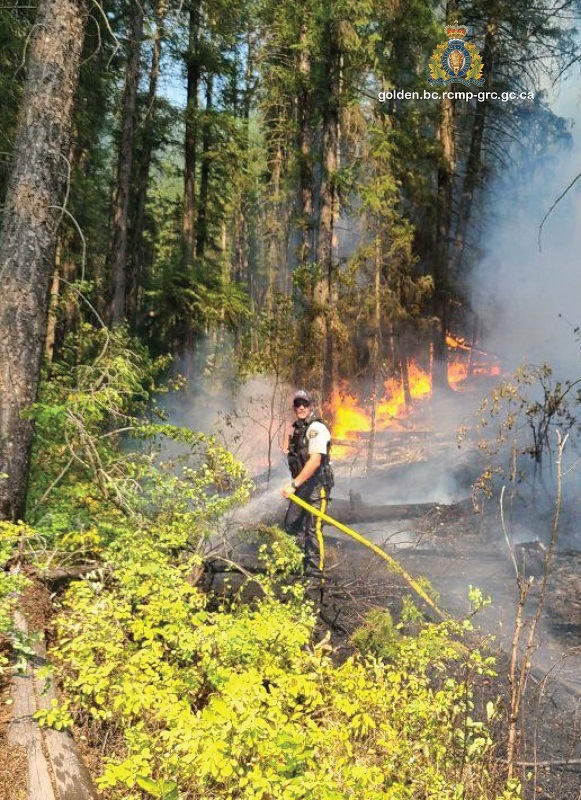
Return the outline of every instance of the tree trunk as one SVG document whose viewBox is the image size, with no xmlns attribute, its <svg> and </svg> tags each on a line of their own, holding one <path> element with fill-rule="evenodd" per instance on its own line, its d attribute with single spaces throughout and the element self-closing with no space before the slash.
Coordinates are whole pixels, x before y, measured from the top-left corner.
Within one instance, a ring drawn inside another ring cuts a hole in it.
<svg viewBox="0 0 581 800">
<path fill-rule="evenodd" d="M 83 0 L 41 0 L 29 52 L 29 64 L 20 122 L 16 142 L 15 159 L 5 206 L 0 242 L 0 518 L 16 520 L 23 517 L 28 477 L 33 421 L 20 417 L 36 399 L 43 351 L 46 334 L 50 283 L 53 273 L 57 230 L 62 216 L 61 204 L 67 179 L 73 100 L 78 80 L 80 57 L 86 19 L 86 8 Z"/>
<path fill-rule="evenodd" d="M 403 355 L 401 362 L 401 374 L 405 406 L 407 410 L 411 409 L 413 401 L 412 399 L 409 374 L 409 362 L 407 356 Z"/>
<path fill-rule="evenodd" d="M 303 265 L 312 261 L 314 257 L 313 234 L 313 178 L 312 155 L 313 140 L 311 118 L 311 97 L 312 93 L 311 78 L 311 60 L 307 40 L 307 27 L 303 25 L 300 32 L 298 69 L 300 78 L 300 89 L 297 100 L 299 168 L 300 240 L 298 263 Z"/>
<path fill-rule="evenodd" d="M 210 164 L 210 153 L 212 129 L 211 115 L 212 111 L 213 75 L 208 73 L 206 80 L 205 107 L 202 128 L 202 143 L 200 175 L 200 183 L 196 235 L 196 255 L 199 259 L 203 259 L 208 241 L 208 206 L 211 162 Z"/>
<path fill-rule="evenodd" d="M 454 125 L 454 100 L 448 96 L 443 96 L 440 102 L 440 115 L 438 133 L 441 151 L 438 167 L 437 182 L 437 213 L 434 274 L 434 313 L 438 320 L 433 337 L 433 387 L 434 391 L 450 389 L 447 374 L 447 356 L 446 335 L 448 331 L 450 319 L 450 284 L 449 277 L 450 243 L 452 223 L 452 205 L 456 164 L 455 130 Z M 446 0 L 446 19 L 450 20 L 457 11 L 457 0 Z"/>
<path fill-rule="evenodd" d="M 54 350 L 56 338 L 57 314 L 59 300 L 60 282 L 60 248 L 57 244 L 55 251 L 55 263 L 50 291 L 49 306 L 47 321 L 47 328 L 45 340 L 45 358 L 48 363 L 52 363 L 54 356 Z"/>
<path fill-rule="evenodd" d="M 248 180 L 250 172 L 249 167 L 250 139 L 250 118 L 253 89 L 254 61 L 254 52 L 252 36 L 248 30 L 246 38 L 247 51 L 244 78 L 244 85 L 242 109 L 242 122 L 243 120 L 241 155 L 243 178 L 239 189 L 240 193 L 237 207 L 234 212 L 234 259 L 233 280 L 238 285 L 243 285 L 247 288 L 251 312 L 256 313 L 259 304 L 258 299 L 255 295 L 253 283 L 253 267 L 256 260 L 255 248 L 253 248 L 253 227 L 251 221 L 250 197 L 252 190 Z M 241 328 L 238 324 L 234 331 L 234 346 L 237 353 L 240 346 Z"/>
<path fill-rule="evenodd" d="M 492 102 L 486 97 L 482 102 L 478 102 L 475 109 L 469 150 L 462 187 L 461 200 L 459 204 L 454 245 L 454 263 L 458 268 L 461 264 L 465 247 L 466 235 L 470 221 L 475 192 L 482 179 L 482 159 L 483 137 L 488 114 Z M 490 84 L 496 64 L 496 50 L 495 45 L 498 34 L 498 28 L 496 12 L 496 4 L 494 4 L 488 17 L 483 54 L 483 74 L 486 90 L 490 90 Z"/>
<path fill-rule="evenodd" d="M 370 474 L 373 468 L 377 423 L 377 409 L 380 363 L 381 357 L 381 323 L 382 319 L 381 310 L 381 269 L 382 265 L 381 254 L 381 237 L 376 234 L 374 253 L 374 301 L 373 334 L 371 360 L 372 366 L 371 422 L 367 458 L 366 473 Z"/>
<path fill-rule="evenodd" d="M 146 249 L 144 239 L 145 213 L 153 147 L 153 131 L 155 124 L 157 91 L 160 69 L 160 64 L 165 18 L 167 11 L 167 0 L 159 0 L 155 9 L 156 28 L 153 41 L 148 90 L 145 100 L 145 116 L 143 122 L 142 146 L 138 161 L 137 180 L 135 196 L 135 211 L 133 229 L 134 253 L 127 295 L 127 307 L 128 317 L 133 327 L 137 324 L 141 302 L 141 296 L 144 280 Z"/>
<path fill-rule="evenodd" d="M 184 153 L 185 157 L 184 180 L 184 200 L 182 232 L 185 266 L 189 268 L 193 265 L 196 242 L 195 226 L 196 220 L 196 174 L 197 152 L 198 98 L 201 69 L 199 49 L 199 43 L 201 20 L 200 0 L 192 0 L 189 17 L 189 44 L 186 62 L 187 68 L 187 103 L 185 115 L 185 130 Z"/>
<path fill-rule="evenodd" d="M 125 320 L 126 312 L 127 265 L 128 253 L 129 205 L 134 148 L 136 106 L 140 67 L 141 46 L 143 38 L 144 11 L 141 3 L 135 3 L 129 34 L 129 41 L 122 115 L 122 129 L 118 163 L 116 193 L 114 203 L 114 231 L 110 259 L 110 268 L 113 291 L 111 318 L 113 327 L 119 325 Z"/>
<path fill-rule="evenodd" d="M 447 376 L 447 358 L 446 335 L 449 327 L 450 307 L 449 258 L 453 192 L 456 160 L 455 155 L 454 111 L 453 100 L 444 96 L 441 101 L 439 136 L 441 147 L 441 157 L 438 169 L 437 216 L 434 281 L 435 286 L 434 297 L 434 309 L 438 322 L 434 334 L 434 360 L 433 383 L 434 390 L 450 388 Z"/>
<path fill-rule="evenodd" d="M 326 93 L 327 99 L 324 110 L 322 138 L 322 161 L 319 210 L 316 229 L 317 237 L 316 255 L 321 274 L 314 291 L 315 322 L 314 326 L 315 344 L 320 353 L 321 373 L 321 393 L 323 405 L 329 400 L 337 384 L 338 378 L 338 357 L 335 340 L 335 321 L 334 317 L 336 301 L 334 252 L 336 243 L 335 221 L 338 215 L 338 200 L 336 186 L 336 175 L 338 170 L 339 122 L 338 76 L 339 72 L 339 48 L 336 33 L 330 23 L 327 38 L 328 47 Z"/>
</svg>

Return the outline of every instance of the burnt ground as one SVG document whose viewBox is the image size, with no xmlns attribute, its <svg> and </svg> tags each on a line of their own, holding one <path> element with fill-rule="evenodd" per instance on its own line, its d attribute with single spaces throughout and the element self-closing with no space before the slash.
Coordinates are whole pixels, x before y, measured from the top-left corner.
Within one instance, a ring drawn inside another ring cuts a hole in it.
<svg viewBox="0 0 581 800">
<path fill-rule="evenodd" d="M 7 737 L 8 728 L 11 718 L 11 688 L 9 682 L 1 682 L 0 687 L 0 800 L 25 800 L 27 784 L 27 756 L 24 748 L 9 744 Z"/>
<path fill-rule="evenodd" d="M 483 645 L 497 656 L 498 680 L 483 689 L 489 697 L 508 698 L 508 672 L 518 597 L 515 570 L 496 514 L 474 514 L 468 504 L 435 507 L 431 513 L 411 521 L 354 525 L 358 532 L 383 545 L 412 575 L 426 577 L 439 594 L 439 604 L 456 618 L 469 614 L 468 586 L 476 586 L 492 598 L 492 603 L 473 619 Z M 519 759 L 528 797 L 546 800 L 581 800 L 581 551 L 561 550 L 555 554 L 533 649 L 520 729 Z M 366 613 L 377 607 L 388 607 L 397 618 L 403 595 L 411 593 L 407 584 L 389 572 L 386 564 L 373 553 L 349 541 L 342 535 L 325 529 L 335 563 L 331 569 L 321 611 L 322 623 L 333 629 L 336 646 L 348 648 L 349 635 L 363 622 Z M 540 594 L 541 578 L 538 574 L 532 581 L 525 608 L 525 621 L 519 651 L 522 656 Z M 527 574 L 540 571 L 535 548 L 528 556 Z M 502 724 L 496 732 L 501 743 L 506 734 Z M 435 618 L 429 608 L 424 607 L 428 617 Z M 394 540 L 405 543 L 404 547 L 392 544 Z"/>
</svg>

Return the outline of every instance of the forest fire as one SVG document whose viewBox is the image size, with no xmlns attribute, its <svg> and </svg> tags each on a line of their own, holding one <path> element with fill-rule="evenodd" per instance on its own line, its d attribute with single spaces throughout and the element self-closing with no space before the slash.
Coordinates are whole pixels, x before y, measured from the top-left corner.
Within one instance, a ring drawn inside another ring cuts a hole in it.
<svg viewBox="0 0 581 800">
<path fill-rule="evenodd" d="M 448 364 L 448 382 L 453 389 L 458 390 L 461 383 L 472 377 L 479 376 L 499 376 L 501 372 L 500 364 L 497 357 L 473 345 L 469 345 L 463 338 L 448 334 L 445 339 L 449 349 Z"/>
<path fill-rule="evenodd" d="M 410 429 L 409 418 L 413 412 L 416 402 L 430 397 L 432 393 L 432 375 L 412 360 L 398 377 L 392 377 L 384 382 L 382 392 L 375 405 L 375 431 Z M 327 408 L 333 420 L 332 430 L 334 443 L 333 457 L 339 459 L 353 453 L 354 448 L 366 441 L 373 428 L 373 404 L 371 400 L 364 407 L 347 385 L 334 394 Z M 464 339 L 447 335 L 449 354 L 447 375 L 450 387 L 456 391 L 462 391 L 462 386 L 470 377 L 481 375 L 493 376 L 501 374 L 500 365 L 494 357 L 467 344 Z"/>
<path fill-rule="evenodd" d="M 405 379 L 391 378 L 384 382 L 382 396 L 377 399 L 375 410 L 375 427 L 378 431 L 390 428 L 401 429 L 400 421 L 411 414 L 413 409 L 412 403 L 431 396 L 431 382 L 430 375 L 415 363 L 411 362 L 408 367 L 408 374 Z M 360 406 L 357 398 L 345 388 L 334 394 L 329 405 L 329 411 L 334 421 L 332 428 L 333 440 L 337 443 L 333 447 L 333 458 L 341 458 L 349 454 L 352 445 L 360 443 L 372 429 L 372 418 L 371 403 L 365 408 Z"/>
</svg>

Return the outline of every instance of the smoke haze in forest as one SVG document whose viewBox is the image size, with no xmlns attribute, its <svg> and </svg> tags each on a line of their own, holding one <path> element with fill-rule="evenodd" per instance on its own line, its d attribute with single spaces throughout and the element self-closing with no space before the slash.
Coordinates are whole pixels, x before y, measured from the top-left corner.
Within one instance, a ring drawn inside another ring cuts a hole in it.
<svg viewBox="0 0 581 800">
<path fill-rule="evenodd" d="M 572 127 L 573 146 L 558 153 L 549 153 L 535 164 L 535 169 L 522 176 L 522 183 L 517 188 L 518 204 L 502 203 L 497 223 L 489 232 L 487 251 L 475 270 L 472 286 L 472 302 L 486 329 L 486 347 L 500 356 L 507 371 L 525 363 L 549 363 L 560 378 L 574 380 L 578 377 L 580 366 L 580 343 L 573 330 L 581 323 L 579 300 L 581 293 L 581 184 L 576 184 L 561 200 L 545 221 L 539 237 L 539 227 L 551 206 L 581 170 L 581 145 L 578 131 Z M 555 110 L 569 119 L 580 116 L 576 88 L 567 89 Z"/>
</svg>

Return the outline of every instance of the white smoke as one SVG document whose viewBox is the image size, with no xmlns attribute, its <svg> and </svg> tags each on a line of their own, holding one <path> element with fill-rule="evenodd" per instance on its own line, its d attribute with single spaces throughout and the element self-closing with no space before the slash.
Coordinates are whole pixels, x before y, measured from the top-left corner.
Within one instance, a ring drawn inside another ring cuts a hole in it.
<svg viewBox="0 0 581 800">
<path fill-rule="evenodd" d="M 231 452 L 247 469 L 250 476 L 261 483 L 285 465 L 285 456 L 288 432 L 292 414 L 290 407 L 291 388 L 270 376 L 254 375 L 242 382 L 238 380 L 233 343 L 229 337 L 225 337 L 219 349 L 201 342 L 195 354 L 175 365 L 178 374 L 195 376 L 184 388 L 159 399 L 158 403 L 167 414 L 170 422 L 215 437 L 217 443 Z"/>
<path fill-rule="evenodd" d="M 503 209 L 502 220 L 488 230 L 486 255 L 476 267 L 472 287 L 472 303 L 488 331 L 486 347 L 501 357 L 506 371 L 525 363 L 549 363 L 560 379 L 576 380 L 581 370 L 580 343 L 574 332 L 581 320 L 581 181 L 573 186 L 545 219 L 552 205 L 581 171 L 581 144 L 578 131 L 572 126 L 573 147 L 558 153 L 546 153 L 529 173 L 523 175 L 517 190 L 518 202 Z M 571 87 L 555 103 L 555 112 L 581 119 L 576 87 Z"/>
</svg>

